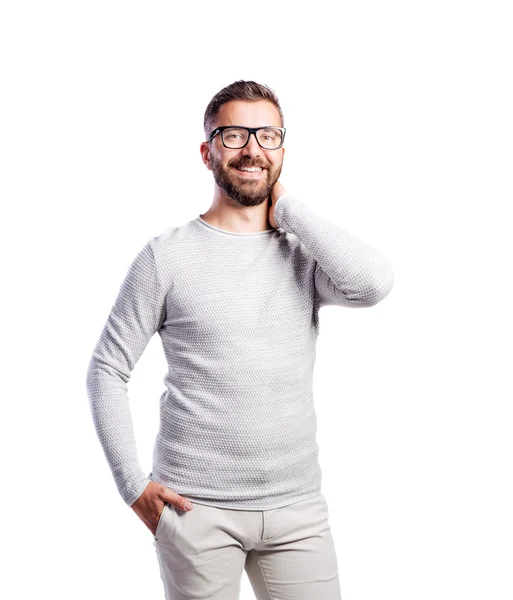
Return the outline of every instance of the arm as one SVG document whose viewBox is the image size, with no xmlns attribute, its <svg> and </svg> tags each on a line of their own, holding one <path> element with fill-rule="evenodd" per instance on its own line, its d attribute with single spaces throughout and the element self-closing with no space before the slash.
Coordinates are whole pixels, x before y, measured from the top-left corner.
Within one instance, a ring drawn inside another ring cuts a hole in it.
<svg viewBox="0 0 513 600">
<path fill-rule="evenodd" d="M 138 459 L 127 390 L 127 384 L 134 367 L 154 333 L 159 329 L 165 316 L 165 296 L 161 287 L 154 255 L 154 237 L 139 252 L 130 267 L 96 345 L 88 367 L 86 385 L 95 428 L 116 483 L 119 492 L 126 503 L 131 506 L 143 492 L 150 481 L 141 470 Z"/>
<path fill-rule="evenodd" d="M 296 235 L 315 261 L 315 292 L 318 305 L 337 305 L 351 307 L 368 307 L 376 304 L 387 296 L 393 287 L 394 277 L 390 264 L 378 251 L 341 228 L 333 224 L 311 211 L 309 207 L 284 191 L 284 187 L 278 188 L 280 194 L 277 199 L 273 198 L 274 218 L 279 227 Z"/>
</svg>

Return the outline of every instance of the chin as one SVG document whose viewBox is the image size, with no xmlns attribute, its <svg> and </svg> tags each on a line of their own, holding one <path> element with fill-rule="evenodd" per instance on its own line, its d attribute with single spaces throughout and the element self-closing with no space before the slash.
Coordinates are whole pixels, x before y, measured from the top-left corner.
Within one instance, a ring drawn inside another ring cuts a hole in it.
<svg viewBox="0 0 513 600">
<path fill-rule="evenodd" d="M 233 201 L 237 202 L 240 206 L 257 206 L 261 204 L 267 200 L 268 195 L 263 196 L 257 195 L 259 196 L 249 196 L 245 194 L 240 194 L 236 192 L 229 195 Z"/>
</svg>

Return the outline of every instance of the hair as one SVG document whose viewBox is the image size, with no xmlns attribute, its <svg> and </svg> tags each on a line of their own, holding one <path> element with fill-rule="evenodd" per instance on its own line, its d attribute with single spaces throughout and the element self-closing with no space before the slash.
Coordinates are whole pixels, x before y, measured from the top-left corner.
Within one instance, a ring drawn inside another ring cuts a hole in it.
<svg viewBox="0 0 513 600">
<path fill-rule="evenodd" d="M 218 114 L 221 107 L 226 103 L 233 100 L 254 101 L 267 100 L 273 103 L 278 108 L 283 128 L 284 126 L 284 118 L 282 110 L 277 97 L 273 90 L 268 86 L 252 81 L 239 80 L 221 89 L 210 101 L 205 111 L 203 123 L 206 139 L 210 133 L 215 119 Z"/>
</svg>

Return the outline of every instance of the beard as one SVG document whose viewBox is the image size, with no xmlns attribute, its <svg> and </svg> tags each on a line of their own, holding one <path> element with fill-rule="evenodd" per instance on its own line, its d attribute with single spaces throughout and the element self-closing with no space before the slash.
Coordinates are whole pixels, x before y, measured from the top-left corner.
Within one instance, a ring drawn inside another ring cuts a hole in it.
<svg viewBox="0 0 513 600">
<path fill-rule="evenodd" d="M 234 167 L 253 166 L 264 166 L 258 163 L 253 165 L 248 161 L 242 161 L 230 164 L 225 168 L 215 155 L 211 153 L 211 166 L 215 182 L 226 194 L 232 200 L 242 206 L 258 206 L 270 197 L 272 189 L 279 177 L 282 169 L 281 165 L 273 171 L 265 167 L 265 177 L 258 179 L 250 179 L 244 180 L 241 178 L 235 179 L 237 174 L 231 172 L 235 171 Z"/>
</svg>

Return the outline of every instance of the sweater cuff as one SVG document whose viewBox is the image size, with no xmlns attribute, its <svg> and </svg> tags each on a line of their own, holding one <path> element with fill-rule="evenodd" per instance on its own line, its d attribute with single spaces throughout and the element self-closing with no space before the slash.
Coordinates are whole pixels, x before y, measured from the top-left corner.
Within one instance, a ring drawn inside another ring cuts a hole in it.
<svg viewBox="0 0 513 600">
<path fill-rule="evenodd" d="M 287 193 L 280 196 L 274 204 L 274 211 L 273 216 L 279 228 L 285 228 L 286 224 L 283 213 L 286 209 L 287 205 L 291 202 L 297 202 L 298 200 L 293 196 Z"/>
</svg>

